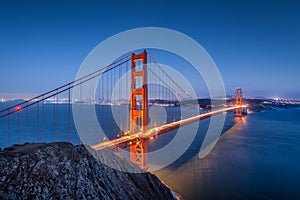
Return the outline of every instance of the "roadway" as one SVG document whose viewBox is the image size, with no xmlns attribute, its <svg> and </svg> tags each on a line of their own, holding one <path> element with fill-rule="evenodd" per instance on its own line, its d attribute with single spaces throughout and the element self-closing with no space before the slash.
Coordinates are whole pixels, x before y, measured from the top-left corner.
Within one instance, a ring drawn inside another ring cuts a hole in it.
<svg viewBox="0 0 300 200">
<path fill-rule="evenodd" d="M 236 109 L 239 108 L 245 107 L 244 105 L 242 106 L 234 106 L 216 110 L 195 116 L 189 118 L 176 121 L 156 127 L 149 129 L 146 131 L 141 131 L 134 134 L 121 136 L 121 137 L 106 141 L 101 142 L 97 144 L 90 146 L 94 149 L 98 151 L 99 150 L 107 148 L 119 146 L 122 144 L 129 144 L 137 139 L 146 138 L 152 139 L 157 137 L 160 135 L 176 129 L 180 127 L 181 126 L 187 125 L 197 121 L 200 120 L 225 112 L 231 111 Z"/>
</svg>

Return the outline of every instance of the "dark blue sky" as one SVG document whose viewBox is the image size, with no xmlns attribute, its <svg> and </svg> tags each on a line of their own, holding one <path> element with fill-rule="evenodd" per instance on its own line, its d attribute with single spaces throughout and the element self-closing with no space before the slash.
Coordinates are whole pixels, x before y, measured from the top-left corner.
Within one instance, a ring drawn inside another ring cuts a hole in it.
<svg viewBox="0 0 300 200">
<path fill-rule="evenodd" d="M 131 2 L 127 1 L 93 2 L 80 1 L 76 2 L 70 1 L 61 2 L 57 1 L 0 1 L 0 98 L 27 97 L 43 92 L 73 80 L 81 63 L 88 53 L 100 42 L 113 35 L 125 30 L 140 27 L 153 26 L 169 28 L 182 32 L 198 41 L 208 52 L 216 63 L 223 77 L 227 91 L 232 91 L 238 86 L 243 87 L 248 96 L 260 96 L 300 98 L 300 5 L 299 1 L 208 1 L 202 2 L 184 0 L 180 4 L 175 1 L 139 1 Z"/>
</svg>

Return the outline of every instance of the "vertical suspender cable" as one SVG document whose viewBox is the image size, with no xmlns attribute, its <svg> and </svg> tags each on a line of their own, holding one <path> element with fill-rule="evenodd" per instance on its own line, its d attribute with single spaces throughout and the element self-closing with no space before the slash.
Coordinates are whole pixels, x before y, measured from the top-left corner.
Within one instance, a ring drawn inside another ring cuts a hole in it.
<svg viewBox="0 0 300 200">
<path fill-rule="evenodd" d="M 19 112 L 17 112 L 17 132 L 18 140 L 18 144 L 20 144 L 20 119 Z"/>
<path fill-rule="evenodd" d="M 29 130 L 28 125 L 28 116 L 29 108 L 26 108 L 26 142 L 28 142 L 28 133 L 29 131 L 28 128 Z"/>
<path fill-rule="evenodd" d="M 107 104 L 108 106 L 109 98 L 109 75 L 107 75 L 111 72 L 107 72 L 106 77 L 107 84 L 106 97 Z"/>
<path fill-rule="evenodd" d="M 81 128 L 83 123 L 82 122 L 82 102 L 83 104 L 82 95 L 82 82 L 81 80 L 80 84 L 79 88 L 80 86 L 80 90 L 79 93 L 80 91 L 79 99 L 80 97 L 79 104 L 79 126 L 81 130 Z M 79 136 L 80 142 L 81 145 L 82 143 L 81 138 Z"/>
<path fill-rule="evenodd" d="M 52 98 L 54 98 L 53 101 L 53 128 L 54 138 L 54 142 L 56 140 L 55 129 L 55 96 Z"/>
<path fill-rule="evenodd" d="M 92 110 L 92 82 L 93 80 L 91 75 L 90 74 L 89 81 L 89 96 L 88 109 L 89 113 L 88 111 L 89 120 L 90 122 Z M 87 129 L 88 129 L 89 137 L 90 141 L 92 141 L 92 136 L 93 132 L 92 130 L 92 126 L 88 126 Z"/>
<path fill-rule="evenodd" d="M 121 76 L 122 64 L 118 69 L 119 75 L 117 81 L 118 83 L 119 81 L 118 87 L 119 91 L 117 92 L 119 92 L 118 97 L 119 95 L 118 99 L 119 103 L 118 102 L 119 110 L 119 135 L 121 135 L 122 128 L 121 111 L 122 104 L 121 99 L 121 88 L 122 90 L 120 83 Z"/>
<path fill-rule="evenodd" d="M 8 126 L 8 146 L 10 146 L 10 117 L 9 115 L 7 117 L 8 121 L 7 125 L 8 124 L 7 128 Z M 9 108 L 7 112 L 9 113 L 10 111 L 10 110 Z"/>
<path fill-rule="evenodd" d="M 39 140 L 39 103 L 35 104 L 37 105 L 36 108 L 36 136 L 38 142 Z"/>
<path fill-rule="evenodd" d="M 70 85 L 69 83 L 68 94 L 68 142 L 71 142 L 71 133 L 70 131 L 71 127 L 70 123 L 71 119 L 70 121 L 71 115 L 71 96 L 70 92 L 71 93 Z"/>
<path fill-rule="evenodd" d="M 128 66 L 128 62 L 130 61 L 127 61 L 126 64 L 126 72 L 125 70 L 126 75 L 125 73 L 126 85 L 125 95 L 126 103 L 126 129 L 125 127 L 126 131 L 127 132 L 129 128 L 128 127 L 129 120 L 128 119 L 130 118 L 129 113 L 129 106 L 128 93 L 130 97 L 130 89 L 128 89 L 128 73 L 129 75 Z"/>
<path fill-rule="evenodd" d="M 55 140 L 56 142 L 58 138 L 56 137 L 58 137 L 57 128 L 57 102 L 58 104 L 57 100 L 58 96 L 57 94 L 54 96 L 54 130 Z M 57 93 L 57 91 L 55 92 Z"/>
<path fill-rule="evenodd" d="M 45 132 L 44 127 L 45 129 L 44 124 L 45 126 L 44 117 L 44 113 L 45 109 L 44 111 L 45 104 L 44 106 L 44 100 L 42 102 L 42 142 L 44 142 Z M 44 99 L 44 95 L 43 98 Z"/>
</svg>

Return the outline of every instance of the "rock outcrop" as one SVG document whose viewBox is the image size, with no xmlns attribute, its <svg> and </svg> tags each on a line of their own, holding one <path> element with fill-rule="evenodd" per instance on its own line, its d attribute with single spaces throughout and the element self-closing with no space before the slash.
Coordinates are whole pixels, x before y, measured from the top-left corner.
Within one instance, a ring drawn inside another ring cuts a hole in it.
<svg viewBox="0 0 300 200">
<path fill-rule="evenodd" d="M 108 167 L 93 156 L 83 145 L 75 146 L 69 143 L 59 142 L 61 143 L 37 144 L 27 144 L 19 147 L 15 146 L 0 152 L 0 199 L 174 199 L 172 192 L 155 176 L 150 173 L 132 173 L 124 172 Z M 122 169 L 130 168 L 130 171 L 142 172 L 139 167 L 130 163 L 116 155 L 112 152 L 107 150 L 106 151 L 94 152 L 94 154 L 101 160 L 113 162 Z"/>
</svg>

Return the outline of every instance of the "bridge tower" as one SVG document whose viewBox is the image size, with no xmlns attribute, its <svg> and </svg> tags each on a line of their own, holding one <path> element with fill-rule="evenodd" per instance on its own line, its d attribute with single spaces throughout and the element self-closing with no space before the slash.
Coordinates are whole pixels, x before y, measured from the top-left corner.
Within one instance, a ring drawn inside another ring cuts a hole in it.
<svg viewBox="0 0 300 200">
<path fill-rule="evenodd" d="M 147 52 L 143 51 L 142 53 L 136 54 L 132 53 L 131 58 L 132 58 L 131 75 L 131 84 L 130 113 L 130 135 L 140 131 L 146 131 L 148 123 L 148 99 L 147 76 Z M 148 166 L 148 161 L 147 157 L 148 149 L 148 142 L 146 138 L 140 138 L 135 143 L 130 146 L 130 161 L 138 165 L 143 169 L 147 170 Z M 137 61 L 142 61 L 142 66 L 137 66 Z"/>
<path fill-rule="evenodd" d="M 241 88 L 237 88 L 236 91 L 236 96 L 235 94 L 236 98 L 236 106 L 242 106 L 243 101 L 242 103 L 243 98 L 242 95 L 242 90 Z M 237 117 L 241 117 L 242 115 L 242 108 L 237 108 L 236 111 L 236 115 Z"/>
</svg>

